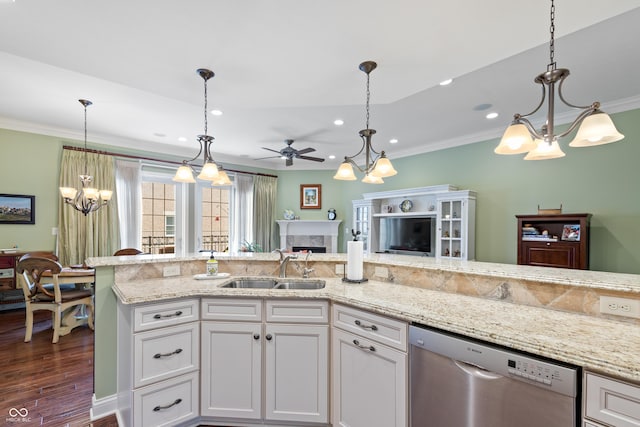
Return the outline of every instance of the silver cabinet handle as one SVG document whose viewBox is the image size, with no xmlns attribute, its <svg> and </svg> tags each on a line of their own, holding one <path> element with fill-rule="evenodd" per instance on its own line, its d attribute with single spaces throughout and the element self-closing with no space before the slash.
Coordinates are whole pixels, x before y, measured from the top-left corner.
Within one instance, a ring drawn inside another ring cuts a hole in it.
<svg viewBox="0 0 640 427">
<path fill-rule="evenodd" d="M 159 405 L 153 408 L 153 412 L 157 412 L 164 409 L 168 409 L 182 402 L 182 399 L 178 398 L 172 403 L 168 405 L 163 406 Z"/>
<path fill-rule="evenodd" d="M 175 313 L 171 314 L 164 315 L 158 314 L 154 315 L 153 319 L 160 319 L 164 318 L 175 317 L 179 316 L 183 314 L 182 311 L 176 311 Z"/>
<path fill-rule="evenodd" d="M 375 347 L 371 346 L 361 345 L 358 340 L 354 339 L 353 342 L 353 344 L 362 349 L 372 351 L 370 352 L 375 352 Z"/>
<path fill-rule="evenodd" d="M 376 325 L 366 325 L 362 324 L 360 320 L 355 320 L 355 322 L 354 323 L 364 329 L 370 329 L 373 331 L 377 331 L 378 329 Z"/>
<path fill-rule="evenodd" d="M 153 356 L 155 359 L 159 359 L 163 357 L 166 357 L 171 356 L 176 354 L 180 354 L 183 350 L 180 348 L 177 349 L 172 352 L 168 353 L 161 354 L 163 353 L 158 353 Z"/>
</svg>

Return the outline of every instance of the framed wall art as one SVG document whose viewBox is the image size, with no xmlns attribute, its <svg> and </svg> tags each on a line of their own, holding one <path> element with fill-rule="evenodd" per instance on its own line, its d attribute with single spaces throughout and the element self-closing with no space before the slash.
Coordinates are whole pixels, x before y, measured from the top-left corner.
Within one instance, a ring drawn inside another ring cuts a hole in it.
<svg viewBox="0 0 640 427">
<path fill-rule="evenodd" d="M 0 194 L 0 224 L 35 224 L 35 196 L 27 195 L 4 194 Z"/>
<path fill-rule="evenodd" d="M 321 184 L 300 184 L 300 209 L 321 209 Z"/>
</svg>

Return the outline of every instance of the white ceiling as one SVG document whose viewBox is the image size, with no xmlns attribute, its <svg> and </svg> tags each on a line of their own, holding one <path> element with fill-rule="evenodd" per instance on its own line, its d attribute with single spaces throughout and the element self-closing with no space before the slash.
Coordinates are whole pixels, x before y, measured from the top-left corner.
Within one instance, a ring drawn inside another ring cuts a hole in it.
<svg viewBox="0 0 640 427">
<path fill-rule="evenodd" d="M 82 97 L 94 101 L 88 112 L 89 141 L 190 158 L 199 151 L 195 136 L 204 132 L 203 83 L 195 69 L 208 67 L 217 74 L 208 84 L 209 107 L 223 110 L 222 117 L 209 116 L 209 133 L 217 139 L 212 150 L 217 161 L 278 169 L 284 169 L 283 159 L 254 160 L 272 154 L 261 147 L 280 150 L 287 138 L 295 139 L 294 148 L 314 147 L 317 151 L 308 155 L 328 158 L 323 164 L 295 159 L 292 169 L 335 169 L 345 155 L 354 155 L 360 148 L 359 130 L 365 127 L 365 76 L 357 66 L 366 59 L 378 62 L 378 68 L 371 73 L 371 127 L 378 131 L 373 140 L 375 149 L 386 149 L 390 159 L 498 137 L 516 112 L 527 113 L 537 105 L 541 91 L 532 78 L 545 71 L 549 58 L 549 2 L 516 0 L 457 1 L 393 0 L 188 0 L 174 1 L 0 0 L 0 127 L 83 140 Z M 555 61 L 573 72 L 564 86 L 565 96 L 573 104 L 588 105 L 598 99 L 608 113 L 640 107 L 640 0 L 557 0 Z M 484 119 L 488 110 L 500 113 L 496 120 Z M 444 88 L 437 84 L 450 76 L 456 80 Z M 342 128 L 332 125 L 336 117 L 346 121 Z M 480 104 L 493 104 L 486 112 L 476 109 Z M 391 137 L 400 141 L 389 145 Z"/>
</svg>

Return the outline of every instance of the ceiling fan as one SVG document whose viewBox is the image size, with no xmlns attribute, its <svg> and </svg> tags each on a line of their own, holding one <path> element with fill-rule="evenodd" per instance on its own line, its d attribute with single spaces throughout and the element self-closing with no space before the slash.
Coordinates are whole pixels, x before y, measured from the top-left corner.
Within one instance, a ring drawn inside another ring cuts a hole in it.
<svg viewBox="0 0 640 427">
<path fill-rule="evenodd" d="M 325 159 L 317 157 L 307 156 L 303 155 L 317 150 L 311 147 L 300 150 L 291 147 L 294 141 L 293 139 L 287 139 L 284 141 L 287 146 L 279 151 L 264 147 L 262 147 L 263 149 L 274 152 L 280 154 L 277 156 L 273 156 L 260 158 L 255 160 L 260 160 L 270 158 L 280 157 L 286 160 L 286 166 L 292 166 L 294 158 L 319 162 L 324 162 Z"/>
</svg>

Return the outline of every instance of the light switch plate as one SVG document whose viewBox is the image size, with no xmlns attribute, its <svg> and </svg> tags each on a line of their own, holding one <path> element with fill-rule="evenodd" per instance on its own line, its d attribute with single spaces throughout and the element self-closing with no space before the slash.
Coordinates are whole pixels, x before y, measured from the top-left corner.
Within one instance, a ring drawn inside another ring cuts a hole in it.
<svg viewBox="0 0 640 427">
<path fill-rule="evenodd" d="M 178 276 L 180 275 L 180 265 L 176 264 L 176 265 L 165 266 L 163 269 L 163 277 L 167 277 Z"/>
</svg>

